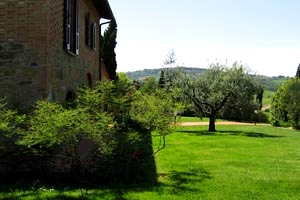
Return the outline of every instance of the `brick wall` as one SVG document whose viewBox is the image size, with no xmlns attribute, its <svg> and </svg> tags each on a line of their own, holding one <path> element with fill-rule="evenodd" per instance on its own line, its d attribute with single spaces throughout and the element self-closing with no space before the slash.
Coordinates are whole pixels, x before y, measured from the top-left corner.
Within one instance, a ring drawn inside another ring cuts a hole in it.
<svg viewBox="0 0 300 200">
<path fill-rule="evenodd" d="M 100 16 L 91 0 L 80 0 L 79 5 L 80 9 L 79 14 L 80 18 L 79 19 L 80 36 L 79 55 L 77 56 L 70 54 L 63 49 L 63 4 L 64 0 L 53 0 L 51 6 L 50 23 L 51 29 L 49 32 L 50 44 L 49 57 L 48 74 L 49 98 L 58 101 L 64 101 L 68 92 L 71 91 L 75 91 L 77 86 L 84 85 L 82 84 L 88 85 L 88 75 L 90 73 L 93 85 L 97 81 L 99 81 L 99 31 L 97 26 L 96 51 L 88 47 L 85 42 L 85 16 L 88 11 L 90 15 L 91 22 L 98 24 Z"/>
<path fill-rule="evenodd" d="M 47 97 L 46 67 L 47 59 L 47 30 L 48 32 L 47 26 L 44 25 L 48 18 L 48 8 L 47 1 L 40 2 L 35 0 L 2 0 L 0 3 L 0 98 L 4 96 L 8 98 L 10 104 L 23 109 L 27 108 L 34 103 L 38 99 Z"/>
<path fill-rule="evenodd" d="M 75 91 L 77 86 L 88 83 L 88 73 L 91 78 L 93 84 L 99 80 L 99 29 L 97 26 L 96 48 L 96 52 L 85 45 L 85 13 L 90 12 L 91 22 L 98 24 L 99 14 L 91 0 L 79 0 L 80 12 L 80 36 L 79 55 L 75 56 L 70 54 L 63 49 L 64 23 L 64 0 L 2 0 L 0 3 L 0 96 L 8 96 L 16 105 L 26 107 L 34 103 L 35 100 L 42 98 L 49 98 L 50 100 L 65 101 L 68 91 Z M 11 57 L 6 57 L 7 53 Z M 105 70 L 102 75 L 106 75 Z"/>
</svg>

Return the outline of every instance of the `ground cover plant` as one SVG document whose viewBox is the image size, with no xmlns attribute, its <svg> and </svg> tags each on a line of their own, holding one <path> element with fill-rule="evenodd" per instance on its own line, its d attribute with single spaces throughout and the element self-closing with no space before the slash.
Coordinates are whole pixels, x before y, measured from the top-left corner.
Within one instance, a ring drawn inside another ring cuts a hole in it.
<svg viewBox="0 0 300 200">
<path fill-rule="evenodd" d="M 207 132 L 207 126 L 177 127 L 167 138 L 166 148 L 155 156 L 159 184 L 155 186 L 123 186 L 111 188 L 78 188 L 41 185 L 38 181 L 23 190 L 24 186 L 17 186 L 6 188 L 2 184 L 0 196 L 1 199 L 144 199 L 160 199 L 266 199 L 299 199 L 300 184 L 299 180 L 300 174 L 299 166 L 300 162 L 300 136 L 299 131 L 274 127 L 267 125 L 216 125 L 217 132 Z M 152 136 L 154 150 L 159 142 L 159 135 L 154 132 Z"/>
</svg>

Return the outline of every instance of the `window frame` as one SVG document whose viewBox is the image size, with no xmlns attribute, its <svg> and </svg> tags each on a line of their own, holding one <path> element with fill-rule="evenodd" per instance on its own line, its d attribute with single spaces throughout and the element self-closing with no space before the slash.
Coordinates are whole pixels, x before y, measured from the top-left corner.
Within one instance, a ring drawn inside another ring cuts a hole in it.
<svg viewBox="0 0 300 200">
<path fill-rule="evenodd" d="M 97 33 L 96 28 L 96 23 L 93 23 L 91 26 L 91 36 L 92 34 L 91 38 L 92 44 L 91 43 L 91 48 L 96 51 L 96 40 L 97 42 L 96 37 Z"/>
<path fill-rule="evenodd" d="M 65 27 L 64 25 L 65 32 L 64 47 L 67 51 L 76 55 L 79 55 L 79 34 L 79 0 L 65 0 Z"/>
</svg>

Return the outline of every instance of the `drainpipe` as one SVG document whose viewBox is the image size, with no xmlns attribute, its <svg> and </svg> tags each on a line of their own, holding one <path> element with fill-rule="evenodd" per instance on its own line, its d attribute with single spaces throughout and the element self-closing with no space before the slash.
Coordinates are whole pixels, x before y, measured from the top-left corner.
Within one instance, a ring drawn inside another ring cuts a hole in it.
<svg viewBox="0 0 300 200">
<path fill-rule="evenodd" d="M 101 49 L 102 39 L 101 41 L 102 31 L 101 26 L 107 24 L 111 22 L 111 20 L 101 23 L 99 23 L 99 34 L 100 32 L 99 37 L 99 56 L 100 60 L 99 69 L 99 80 L 102 81 L 102 60 L 103 62 Z"/>
</svg>

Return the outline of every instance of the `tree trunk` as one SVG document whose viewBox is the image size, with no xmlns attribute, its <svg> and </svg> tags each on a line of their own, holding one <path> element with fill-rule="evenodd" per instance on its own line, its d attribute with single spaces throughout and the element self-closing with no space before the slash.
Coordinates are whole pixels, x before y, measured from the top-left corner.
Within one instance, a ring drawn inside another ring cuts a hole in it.
<svg viewBox="0 0 300 200">
<path fill-rule="evenodd" d="M 209 117 L 209 130 L 207 131 L 214 132 L 216 131 L 215 126 L 215 120 L 216 116 L 215 113 L 211 113 Z"/>
</svg>

